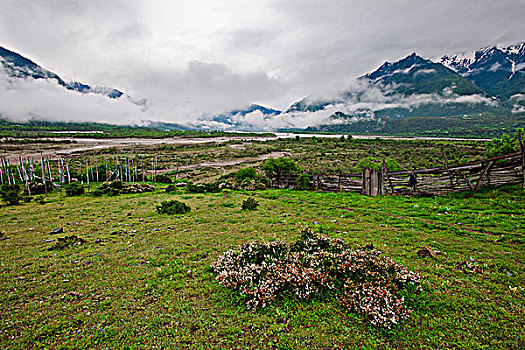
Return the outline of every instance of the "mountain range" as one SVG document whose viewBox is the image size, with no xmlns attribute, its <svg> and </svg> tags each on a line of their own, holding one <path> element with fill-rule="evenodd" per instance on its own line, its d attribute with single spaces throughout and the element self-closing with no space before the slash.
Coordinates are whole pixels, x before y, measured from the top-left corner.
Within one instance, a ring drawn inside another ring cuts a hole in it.
<svg viewBox="0 0 525 350">
<path fill-rule="evenodd" d="M 312 131 L 371 133 L 410 133 L 447 134 L 450 129 L 456 134 L 472 135 L 477 132 L 486 135 L 503 130 L 525 125 L 525 43 L 508 47 L 491 47 L 471 53 L 451 56 L 445 55 L 435 62 L 421 57 L 414 53 L 396 62 L 387 62 L 373 72 L 357 78 L 358 84 L 328 97 L 315 93 L 293 104 L 286 112 L 292 114 L 310 112 L 319 113 L 322 120 L 306 129 Z"/>
<path fill-rule="evenodd" d="M 359 77 L 346 89 L 328 92 L 316 92 L 294 103 L 285 112 L 255 104 L 216 115 L 208 116 L 205 121 L 197 121 L 193 127 L 205 127 L 207 123 L 215 129 L 261 129 L 264 123 L 270 125 L 278 117 L 280 121 L 279 128 L 296 129 L 293 122 L 305 114 L 315 114 L 307 130 L 312 131 L 388 133 L 411 132 L 423 132 L 459 128 L 467 128 L 475 124 L 492 128 L 504 122 L 505 127 L 522 126 L 525 118 L 525 43 L 506 47 L 490 47 L 467 54 L 445 55 L 434 61 L 421 57 L 416 52 L 396 62 L 386 62 L 373 72 Z M 116 100 L 126 96 L 132 103 L 146 107 L 146 100 L 135 101 L 119 89 L 91 85 L 76 81 L 66 82 L 59 75 L 44 68 L 17 53 L 0 47 L 0 62 L 10 78 L 29 79 L 44 79 L 55 82 L 64 88 L 76 93 L 101 95 Z"/>
</svg>

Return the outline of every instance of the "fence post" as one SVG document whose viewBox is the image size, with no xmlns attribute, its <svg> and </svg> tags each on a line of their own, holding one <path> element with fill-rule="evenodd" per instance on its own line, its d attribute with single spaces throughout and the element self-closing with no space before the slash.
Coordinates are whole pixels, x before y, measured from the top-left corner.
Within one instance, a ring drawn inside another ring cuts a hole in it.
<svg viewBox="0 0 525 350">
<path fill-rule="evenodd" d="M 41 152 L 41 157 L 42 175 L 42 179 L 44 184 L 45 192 L 46 193 L 48 193 L 47 184 L 46 182 L 45 165 L 43 157 L 43 155 Z"/>
<path fill-rule="evenodd" d="M 383 160 L 383 165 L 381 168 L 381 175 L 379 178 L 380 182 L 379 180 L 381 186 L 379 190 L 379 194 L 382 196 L 384 196 L 386 192 L 385 189 L 385 179 L 386 167 L 386 163 L 384 159 Z"/>
<path fill-rule="evenodd" d="M 69 167 L 69 159 L 66 159 L 66 163 L 67 179 L 67 180 L 68 185 L 71 181 L 71 179 Z"/>
<path fill-rule="evenodd" d="M 494 163 L 494 160 L 493 160 L 487 164 L 487 165 L 483 170 L 474 188 L 468 197 L 472 196 L 479 188 L 481 184 L 483 176 L 488 172 Z M 488 177 L 488 174 L 487 175 Z"/>
<path fill-rule="evenodd" d="M 446 154 L 442 148 L 442 152 L 444 157 L 446 170 L 449 177 L 450 183 L 450 185 L 452 189 L 453 192 L 455 189 L 453 182 L 453 176 L 450 171 L 449 168 L 449 164 L 448 159 L 446 155 Z"/>
<path fill-rule="evenodd" d="M 525 187 L 525 147 L 522 138 L 521 128 L 519 131 L 518 129 L 518 134 L 520 145 L 522 157 L 522 169 L 523 183 L 522 187 Z"/>
<path fill-rule="evenodd" d="M 370 169 L 370 193 L 368 193 L 372 196 L 377 196 L 379 193 L 379 185 L 380 187 L 379 180 L 380 176 L 379 175 L 379 171 L 376 169 Z"/>
<path fill-rule="evenodd" d="M 366 195 L 370 195 L 371 193 L 371 169 L 365 167 L 363 170 L 362 175 L 363 179 L 362 186 L 362 194 Z"/>
</svg>

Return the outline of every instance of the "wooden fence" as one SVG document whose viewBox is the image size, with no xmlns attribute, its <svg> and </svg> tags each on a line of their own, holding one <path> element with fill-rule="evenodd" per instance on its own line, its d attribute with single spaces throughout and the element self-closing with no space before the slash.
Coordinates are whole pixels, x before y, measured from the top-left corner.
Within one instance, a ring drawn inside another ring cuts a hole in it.
<svg viewBox="0 0 525 350">
<path fill-rule="evenodd" d="M 436 195 L 444 194 L 456 191 L 469 191 L 476 192 L 479 188 L 489 186 L 498 186 L 512 184 L 520 184 L 525 186 L 525 176 L 524 172 L 525 158 L 523 152 L 514 154 L 490 158 L 479 161 L 452 166 L 446 166 L 439 168 L 426 169 L 400 172 L 385 172 L 383 177 L 384 191 L 385 194 L 395 194 L 416 193 Z"/>
<path fill-rule="evenodd" d="M 309 175 L 313 190 L 336 192 L 340 191 L 357 192 L 366 195 L 408 194 L 439 195 L 457 191 L 469 191 L 476 192 L 479 188 L 489 186 L 498 186 L 512 184 L 520 184 L 525 187 L 525 152 L 484 159 L 479 161 L 450 166 L 447 161 L 443 167 L 417 170 L 390 172 L 383 166 L 381 170 L 365 168 L 362 174 L 318 175 Z M 271 184 L 276 188 L 293 188 L 299 175 L 291 174 L 282 177 Z"/>
<path fill-rule="evenodd" d="M 521 142 L 521 152 L 453 166 L 449 166 L 445 156 L 444 167 L 405 171 L 389 172 L 384 163 L 381 169 L 365 169 L 361 174 L 309 175 L 312 188 L 319 191 L 336 192 L 343 191 L 360 193 L 366 195 L 410 194 L 437 195 L 458 191 L 469 191 L 476 192 L 479 188 L 487 186 L 498 186 L 510 184 L 520 184 L 525 187 L 525 150 Z M 87 184 L 89 189 L 90 182 L 110 181 L 118 179 L 125 182 L 145 181 L 148 165 L 151 165 L 153 182 L 156 182 L 157 168 L 157 156 L 147 159 L 131 158 L 105 157 L 103 161 L 99 159 L 94 161 L 91 157 L 76 159 L 58 159 L 54 163 L 43 157 L 37 160 L 20 158 L 18 163 L 12 164 L 7 159 L 0 159 L 0 183 L 20 183 L 24 185 L 30 195 L 30 182 L 42 182 L 47 190 L 48 185 L 76 181 Z M 294 188 L 299 174 L 288 174 L 272 182 L 272 188 Z M 51 169 L 54 164 L 55 172 Z"/>
<path fill-rule="evenodd" d="M 58 184 L 67 184 L 78 181 L 83 184 L 86 183 L 89 189 L 90 183 L 116 180 L 120 180 L 124 182 L 133 182 L 140 181 L 145 182 L 145 176 L 149 164 L 151 161 L 152 176 L 151 180 L 156 183 L 157 175 L 157 155 L 150 159 L 134 158 L 105 157 L 103 160 L 90 157 L 74 158 L 60 158 L 51 162 L 49 158 L 41 156 L 40 159 L 27 158 L 19 157 L 18 162 L 12 163 L 7 159 L 0 157 L 0 184 L 8 183 L 9 184 L 22 184 L 25 188 L 26 192 L 31 196 L 31 183 L 42 183 L 47 193 L 49 189 Z"/>
</svg>

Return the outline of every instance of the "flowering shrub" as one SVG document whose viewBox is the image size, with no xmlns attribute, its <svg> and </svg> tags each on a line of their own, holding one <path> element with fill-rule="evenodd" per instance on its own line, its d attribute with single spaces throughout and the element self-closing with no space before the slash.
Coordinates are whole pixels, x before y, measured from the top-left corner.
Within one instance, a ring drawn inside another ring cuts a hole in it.
<svg viewBox="0 0 525 350">
<path fill-rule="evenodd" d="M 340 239 L 334 239 L 313 233 L 309 228 L 302 232 L 300 239 L 290 246 L 279 240 L 271 243 L 254 241 L 240 246 L 238 250 L 228 250 L 212 266 L 218 283 L 239 293 L 245 298 L 247 307 L 251 309 L 260 309 L 275 300 L 291 294 L 303 300 L 310 299 L 330 290 L 338 296 L 340 304 L 348 310 L 366 315 L 372 324 L 389 328 L 407 318 L 411 312 L 404 303 L 404 299 L 400 295 L 404 289 L 418 294 L 421 290 L 420 278 L 418 274 L 410 271 L 373 249 L 353 250 Z"/>
</svg>

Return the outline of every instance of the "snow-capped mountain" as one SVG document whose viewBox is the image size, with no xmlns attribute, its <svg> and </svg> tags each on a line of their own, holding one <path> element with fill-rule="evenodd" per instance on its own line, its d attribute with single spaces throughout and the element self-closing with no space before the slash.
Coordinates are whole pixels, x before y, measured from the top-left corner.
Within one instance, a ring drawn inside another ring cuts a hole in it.
<svg viewBox="0 0 525 350">
<path fill-rule="evenodd" d="M 387 62 L 374 72 L 362 77 L 369 80 L 374 84 L 381 84 L 385 86 L 395 86 L 395 92 L 405 94 L 431 94 L 433 93 L 442 94 L 446 91 L 460 95 L 482 94 L 483 91 L 467 80 L 460 77 L 452 71 L 448 69 L 441 64 L 432 62 L 431 60 L 425 59 L 415 53 L 413 53 L 402 60 L 392 63 Z"/>
<path fill-rule="evenodd" d="M 505 101 L 518 94 L 523 94 L 525 91 L 525 43 L 520 44 L 507 47 L 490 47 L 479 50 L 472 53 L 466 53 L 455 55 L 444 55 L 439 62 L 448 67 L 475 84 L 491 95 Z"/>
<path fill-rule="evenodd" d="M 474 84 L 457 73 L 441 64 L 433 62 L 414 53 L 394 63 L 387 62 L 373 72 L 358 78 L 358 84 L 338 93 L 324 97 L 314 94 L 293 104 L 286 112 L 316 112 L 335 108 L 334 113 L 339 112 L 352 115 L 376 115 L 384 117 L 399 118 L 414 116 L 443 115 L 461 113 L 468 113 L 479 110 L 480 104 L 494 104 L 485 92 Z"/>
<path fill-rule="evenodd" d="M 499 47 L 495 46 L 489 47 L 472 52 L 467 52 L 454 55 L 445 55 L 440 58 L 440 63 L 463 75 L 478 69 L 488 68 L 493 70 L 503 68 L 499 66 L 494 67 L 490 66 L 490 63 L 495 64 L 497 63 L 506 67 L 508 71 L 514 72 L 525 68 L 518 64 L 525 62 L 525 43 L 520 44 L 507 47 Z"/>
<path fill-rule="evenodd" d="M 120 98 L 124 93 L 116 89 L 107 87 L 97 86 L 92 86 L 79 82 L 66 82 L 55 73 L 43 68 L 29 59 L 26 58 L 17 53 L 4 48 L 0 46 L 0 63 L 4 68 L 8 75 L 12 77 L 24 79 L 43 79 L 54 80 L 60 85 L 67 89 L 76 91 L 82 93 L 90 93 L 99 94 L 114 99 Z"/>
</svg>

